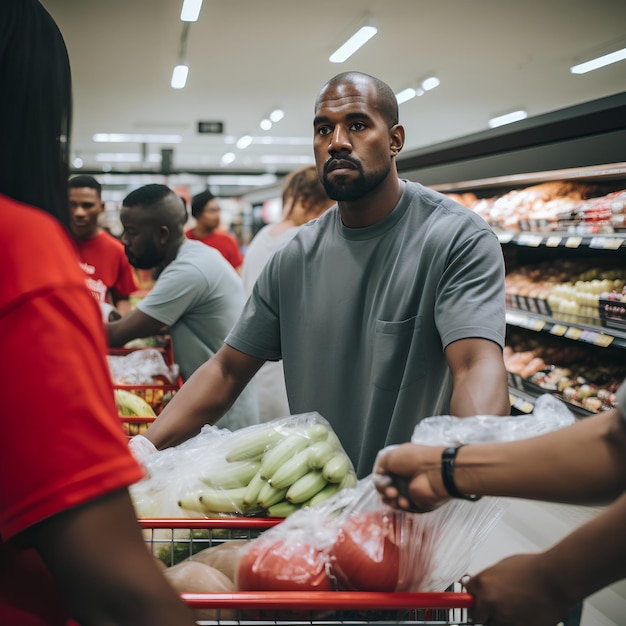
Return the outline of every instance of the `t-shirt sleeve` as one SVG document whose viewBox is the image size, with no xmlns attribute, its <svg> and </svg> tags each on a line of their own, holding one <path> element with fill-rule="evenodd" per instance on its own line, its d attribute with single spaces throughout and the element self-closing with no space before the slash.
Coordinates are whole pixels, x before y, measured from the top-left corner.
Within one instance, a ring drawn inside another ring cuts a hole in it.
<svg viewBox="0 0 626 626">
<path fill-rule="evenodd" d="M 243 262 L 243 256 L 240 249 L 236 239 L 232 236 L 229 235 L 224 241 L 224 249 L 226 253 L 225 255 L 233 267 L 238 268 Z"/>
<path fill-rule="evenodd" d="M 436 323 L 444 348 L 454 341 L 466 338 L 483 338 L 491 340 L 503 347 L 506 329 L 505 280 L 505 269 L 501 246 L 491 230 L 478 230 L 455 249 L 438 284 L 435 315 Z"/>
<path fill-rule="evenodd" d="M 24 295 L 8 310 L 0 311 L 0 339 L 3 355 L 0 361 L 0 379 L 5 387 L 3 398 L 3 430 L 0 448 L 0 473 L 5 479 L 0 494 L 0 533 L 5 540 L 47 517 L 132 484 L 142 477 L 142 471 L 130 453 L 115 406 L 110 375 L 105 356 L 106 342 L 97 305 L 85 286 L 80 273 L 63 288 L 58 286 Z M 74 276 L 66 266 L 65 271 Z"/>
<path fill-rule="evenodd" d="M 137 305 L 138 310 L 168 326 L 174 325 L 178 320 L 208 288 L 206 280 L 200 271 L 193 264 L 182 262 L 176 262 L 167 266 L 158 278 L 150 292 Z"/>
<path fill-rule="evenodd" d="M 116 280 L 111 290 L 115 298 L 127 299 L 131 294 L 137 291 L 138 287 L 134 272 L 123 251 L 121 251 L 121 255 L 118 260 L 118 270 Z"/>
</svg>

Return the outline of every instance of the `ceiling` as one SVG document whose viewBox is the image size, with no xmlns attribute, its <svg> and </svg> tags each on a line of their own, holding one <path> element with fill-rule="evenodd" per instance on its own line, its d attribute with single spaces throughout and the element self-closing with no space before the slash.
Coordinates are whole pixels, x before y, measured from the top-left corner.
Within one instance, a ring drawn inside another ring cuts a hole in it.
<svg viewBox="0 0 626 626">
<path fill-rule="evenodd" d="M 254 184 L 266 184 L 267 178 L 255 178 L 260 174 L 284 173 L 312 161 L 312 124 L 314 99 L 324 82 L 337 73 L 354 68 L 382 78 L 396 93 L 434 75 L 442 82 L 439 87 L 400 105 L 400 118 L 407 131 L 404 153 L 487 129 L 488 118 L 522 108 L 530 117 L 626 90 L 626 60 L 585 75 L 571 75 L 569 66 L 626 46 L 626 0 L 279 0 L 204 0 L 199 20 L 187 26 L 186 55 L 190 70 L 186 88 L 177 91 L 169 86 L 173 67 L 178 63 L 184 26 L 180 20 L 181 0 L 42 0 L 64 34 L 72 66 L 74 89 L 73 155 L 82 158 L 84 172 L 160 172 L 163 149 L 173 149 L 171 165 L 174 171 L 201 173 L 203 184 L 219 185 L 222 196 L 241 192 L 242 178 L 234 186 L 213 177 L 228 174 L 255 175 Z M 374 18 L 379 33 L 344 64 L 329 63 L 328 56 L 368 18 Z M 95 143 L 94 133 L 149 133 L 181 135 L 181 142 Z M 286 114 L 269 132 L 261 131 L 258 123 L 278 106 Z M 223 134 L 198 134 L 198 121 L 222 121 Z M 252 135 L 256 141 L 242 151 L 233 144 L 242 135 Z M 236 154 L 230 166 L 220 162 L 226 152 Z M 279 143 L 260 143 L 265 136 Z"/>
</svg>

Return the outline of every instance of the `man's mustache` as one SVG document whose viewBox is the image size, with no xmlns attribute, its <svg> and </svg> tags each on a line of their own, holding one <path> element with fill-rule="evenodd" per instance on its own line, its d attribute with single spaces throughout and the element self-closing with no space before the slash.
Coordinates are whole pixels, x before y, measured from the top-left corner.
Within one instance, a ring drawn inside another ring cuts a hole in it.
<svg viewBox="0 0 626 626">
<path fill-rule="evenodd" d="M 351 157 L 346 155 L 347 156 L 335 156 L 328 159 L 324 165 L 324 173 L 327 174 L 335 169 L 344 168 L 348 168 L 360 170 L 361 166 L 359 161 Z"/>
</svg>

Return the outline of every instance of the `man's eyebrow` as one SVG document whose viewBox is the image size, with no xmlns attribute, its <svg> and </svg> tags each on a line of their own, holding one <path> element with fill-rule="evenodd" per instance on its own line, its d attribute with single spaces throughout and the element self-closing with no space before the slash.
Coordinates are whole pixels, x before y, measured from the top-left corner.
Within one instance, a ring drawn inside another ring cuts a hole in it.
<svg viewBox="0 0 626 626">
<path fill-rule="evenodd" d="M 356 111 L 348 113 L 343 117 L 348 120 L 353 120 L 364 119 L 371 120 L 372 116 L 368 113 L 364 111 Z M 313 123 L 315 125 L 323 122 L 327 122 L 331 119 L 327 116 L 321 115 L 315 117 Z"/>
</svg>

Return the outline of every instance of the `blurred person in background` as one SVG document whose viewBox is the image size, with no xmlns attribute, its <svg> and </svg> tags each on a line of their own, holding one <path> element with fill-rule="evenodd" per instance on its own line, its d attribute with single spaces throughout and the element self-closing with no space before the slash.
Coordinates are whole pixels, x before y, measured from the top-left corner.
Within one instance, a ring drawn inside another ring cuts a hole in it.
<svg viewBox="0 0 626 626">
<path fill-rule="evenodd" d="M 125 255 L 123 245 L 100 225 L 99 220 L 104 211 L 104 204 L 101 198 L 101 185 L 94 177 L 87 175 L 78 175 L 69 180 L 70 227 L 76 243 L 81 260 L 81 265 L 87 276 L 87 283 L 94 296 L 103 309 L 105 321 L 114 315 L 111 306 L 122 316 L 131 311 L 130 295 L 138 290 L 134 272 Z"/>
<path fill-rule="evenodd" d="M 503 253 L 498 238 L 482 217 L 432 189 L 398 178 L 396 159 L 404 144 L 404 127 L 398 123 L 398 104 L 392 89 L 377 78 L 353 71 L 335 76 L 321 89 L 315 104 L 313 143 L 317 172 L 328 196 L 338 202 L 318 218 L 301 226 L 297 234 L 270 258 L 260 274 L 240 318 L 215 356 L 194 373 L 136 444 L 131 439 L 131 449 L 140 455 L 181 443 L 200 430 L 204 424 L 215 424 L 265 361 L 282 359 L 291 414 L 317 412 L 329 422 L 361 478 L 370 473 L 381 446 L 407 441 L 421 418 L 445 413 L 461 417 L 479 414 L 508 415 L 511 409 L 503 352 L 506 325 Z"/>
<path fill-rule="evenodd" d="M 244 259 L 241 274 L 246 297 L 250 296 L 254 284 L 263 268 L 275 252 L 293 238 L 302 225 L 318 217 L 334 203 L 326 194 L 317 174 L 315 167 L 311 165 L 297 170 L 288 175 L 282 187 L 282 218 L 278 223 L 265 225 L 255 236 L 249 245 Z M 283 365 L 281 361 L 268 361 L 260 369 L 255 378 L 258 391 L 260 421 L 266 422 L 275 418 L 290 415 L 285 385 Z"/>
<path fill-rule="evenodd" d="M 119 320 L 106 324 L 110 347 L 118 348 L 135 339 L 153 336 L 167 331 L 171 334 L 174 360 L 184 381 L 188 380 L 197 369 L 219 350 L 225 337 L 235 323 L 244 305 L 244 294 L 241 279 L 235 270 L 216 249 L 185 237 L 184 226 L 187 216 L 184 204 L 176 193 L 166 185 L 149 184 L 130 192 L 123 201 L 120 216 L 123 227 L 122 242 L 131 266 L 140 269 L 154 268 L 155 281 L 151 290 L 137 305 L 134 310 Z M 255 385 L 251 386 L 236 400 L 219 426 L 233 430 L 258 423 L 258 411 Z"/>
<path fill-rule="evenodd" d="M 71 82 L 69 62 L 63 38 L 52 18 L 37 0 L 3 0 L 0 7 L 0 158 L 0 204 L 4 221 L 0 233 L 0 378 L 6 387 L 0 420 L 0 624 L 8 626 L 66 626 L 79 623 L 83 625 L 168 626 L 194 624 L 192 615 L 162 574 L 144 542 L 127 487 L 141 478 L 143 472 L 129 451 L 115 406 L 100 310 L 89 291 L 71 235 L 67 185 L 71 112 Z"/>
<path fill-rule="evenodd" d="M 545 551 L 508 557 L 464 581 L 467 590 L 475 596 L 475 606 L 471 613 L 474 622 L 496 626 L 556 626 L 588 596 L 613 582 L 626 578 L 626 391 L 626 380 L 616 392 L 617 407 L 583 419 L 573 425 L 555 432 L 514 442 L 467 445 L 447 452 L 455 457 L 444 484 L 443 446 L 425 446 L 408 443 L 380 450 L 374 470 L 375 483 L 386 503 L 400 509 L 421 512 L 433 510 L 454 497 L 474 499 L 483 496 L 498 496 L 577 504 L 613 504 Z"/>
<path fill-rule="evenodd" d="M 191 203 L 191 213 L 197 224 L 186 231 L 187 238 L 201 242 L 220 251 L 230 264 L 240 273 L 243 260 L 243 256 L 236 238 L 230 233 L 220 229 L 220 218 L 221 210 L 218 200 L 210 191 L 206 190 L 194 196 Z"/>
</svg>

